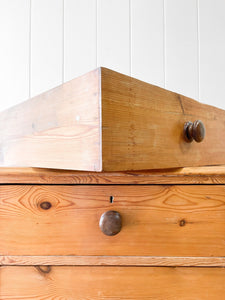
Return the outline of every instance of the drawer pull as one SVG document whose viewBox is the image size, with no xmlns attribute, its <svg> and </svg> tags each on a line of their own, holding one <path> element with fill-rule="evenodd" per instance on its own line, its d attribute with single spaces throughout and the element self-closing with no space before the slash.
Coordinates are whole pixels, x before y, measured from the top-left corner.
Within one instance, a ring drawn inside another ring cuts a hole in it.
<svg viewBox="0 0 225 300">
<path fill-rule="evenodd" d="M 111 210 L 102 214 L 100 218 L 99 225 L 99 226 L 101 230 L 105 235 L 112 236 L 118 234 L 120 231 L 122 226 L 122 222 L 120 213 L 116 211 Z"/>
<path fill-rule="evenodd" d="M 205 136 L 205 129 L 204 125 L 201 120 L 197 120 L 193 122 L 193 123 L 189 121 L 184 124 L 184 135 L 185 139 L 187 142 L 191 142 L 194 140 L 199 143 L 200 142 L 202 142 Z"/>
</svg>

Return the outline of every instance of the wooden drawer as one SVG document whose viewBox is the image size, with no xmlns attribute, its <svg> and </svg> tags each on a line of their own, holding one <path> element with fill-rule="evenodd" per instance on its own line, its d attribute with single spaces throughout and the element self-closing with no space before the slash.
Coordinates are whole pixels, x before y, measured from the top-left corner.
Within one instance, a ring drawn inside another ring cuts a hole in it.
<svg viewBox="0 0 225 300">
<path fill-rule="evenodd" d="M 225 164 L 225 140 L 222 138 L 225 130 L 225 111 L 211 106 L 196 102 L 192 99 L 104 68 L 99 68 L 80 77 L 72 80 L 5 111 L 0 113 L 0 166 L 11 167 L 35 167 L 89 171 L 116 171 L 158 169 L 192 166 L 217 165 Z M 185 126 L 187 122 L 192 124 L 187 131 Z"/>
<path fill-rule="evenodd" d="M 225 269 L 219 268 L 183 268 L 158 267 L 154 268 L 148 267 L 73 267 L 66 266 L 55 267 L 0 267 L 1 286 L 0 293 L 0 299 L 72 299 L 130 299 L 191 299 L 195 300 L 200 299 L 224 299 L 225 285 Z"/>
<path fill-rule="evenodd" d="M 141 185 L 137 186 L 131 185 L 108 185 L 103 186 L 77 185 L 1 185 L 0 190 L 0 255 L 117 255 L 150 256 L 225 256 L 225 185 L 212 186 L 206 185 L 202 186 L 186 185 Z M 122 217 L 122 230 L 115 236 L 104 235 L 99 228 L 99 220 L 102 214 L 109 210 L 118 211 Z M 110 203 L 110 196 L 113 196 L 113 203 Z M 49 208 L 46 202 L 50 204 Z"/>
</svg>

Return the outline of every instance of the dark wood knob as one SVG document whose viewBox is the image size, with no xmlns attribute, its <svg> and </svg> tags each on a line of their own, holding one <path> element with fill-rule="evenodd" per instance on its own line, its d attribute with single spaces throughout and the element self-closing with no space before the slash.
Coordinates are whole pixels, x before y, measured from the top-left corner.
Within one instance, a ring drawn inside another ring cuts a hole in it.
<svg viewBox="0 0 225 300">
<path fill-rule="evenodd" d="M 122 222 L 120 213 L 116 211 L 111 210 L 102 214 L 100 218 L 99 225 L 100 228 L 102 232 L 106 235 L 111 236 L 115 235 L 119 233 L 122 227 Z"/>
<path fill-rule="evenodd" d="M 197 120 L 193 122 L 193 123 L 189 121 L 184 124 L 184 135 L 185 139 L 187 142 L 191 142 L 194 140 L 199 143 L 200 142 L 202 142 L 205 136 L 205 129 L 204 125 L 201 120 Z"/>
</svg>

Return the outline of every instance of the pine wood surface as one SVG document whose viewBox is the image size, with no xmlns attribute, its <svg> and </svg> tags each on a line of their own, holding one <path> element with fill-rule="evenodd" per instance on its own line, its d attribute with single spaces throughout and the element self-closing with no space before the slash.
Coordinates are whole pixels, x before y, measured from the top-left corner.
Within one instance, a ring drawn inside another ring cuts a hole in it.
<svg viewBox="0 0 225 300">
<path fill-rule="evenodd" d="M 119 171 L 201 166 L 225 164 L 224 141 L 222 137 L 225 129 L 224 117 L 225 111 L 214 107 L 197 102 L 191 99 L 105 68 L 99 68 L 29 100 L 10 109 L 0 113 L 0 166 L 34 167 L 93 171 Z M 202 143 L 187 143 L 184 139 L 183 132 L 184 122 L 200 120 L 204 123 L 206 130 L 206 136 Z"/>
<path fill-rule="evenodd" d="M 195 166 L 224 164 L 225 160 L 224 145 L 221 136 L 225 128 L 224 119 L 225 115 L 225 111 L 218 108 L 200 103 L 194 100 L 178 94 L 107 69 L 101 68 L 102 86 L 102 155 L 103 171 L 110 171 L 136 170 Z M 200 143 L 193 142 L 189 143 L 185 142 L 183 135 L 184 122 L 200 120 L 204 123 L 206 130 L 206 135 L 204 141 Z"/>
<path fill-rule="evenodd" d="M 16 183 L 29 184 L 88 184 L 92 185 L 101 184 L 225 184 L 225 165 L 220 166 L 198 167 L 175 168 L 173 169 L 155 170 L 116 172 L 87 172 L 64 170 L 33 168 L 10 168 L 0 167 L 0 184 L 8 183 L 12 184 Z"/>
<path fill-rule="evenodd" d="M 98 256 L 73 256 L 75 255 L 57 256 L 53 255 L 45 256 L 40 255 L 36 256 L 26 255 L 10 256 L 6 256 L 0 255 L 0 266 L 31 266 L 38 265 L 47 266 L 51 265 L 56 266 L 66 266 L 64 265 L 73 266 L 139 266 L 163 266 L 180 267 L 184 266 L 189 267 L 225 267 L 225 257 L 184 257 L 150 256 L 104 256 L 106 255 Z"/>
<path fill-rule="evenodd" d="M 99 69 L 95 70 L 46 92 L 7 110 L 0 113 L 0 166 L 11 166 L 36 167 L 66 169 L 87 170 L 92 171 L 101 170 L 101 140 L 100 125 L 99 121 L 100 117 L 99 86 Z"/>
<path fill-rule="evenodd" d="M 84 267 L 58 266 L 48 267 L 44 266 L 34 267 L 25 267 L 12 266 L 8 267 L 0 267 L 0 278 L 1 282 L 0 299 L 11 299 L 15 300 L 20 299 L 65 299 L 69 300 L 80 299 L 142 299 L 193 299 L 197 300 L 208 299 L 224 299 L 225 285 L 225 269 L 221 268 L 189 268 L 181 267 L 177 268 L 159 267 L 94 267 Z"/>
<path fill-rule="evenodd" d="M 52 185 L 46 186 L 32 185 L 1 185 L 0 190 L 0 226 L 1 230 L 0 249 L 1 255 L 95 255 L 186 256 L 225 256 L 224 240 L 225 236 L 225 185 L 214 186 L 206 185 L 199 186 L 193 185 L 182 185 L 176 186 L 164 185 L 144 186 L 123 185 L 119 186 L 113 185 L 105 185 L 92 186 L 86 185 L 58 186 Z M 99 228 L 99 222 L 101 214 L 109 210 L 116 210 L 122 215 L 122 231 L 114 237 L 104 235 Z M 40 204 L 47 201 L 53 206 L 47 210 L 41 209 Z M 114 202 L 110 204 L 110 196 L 114 197 Z"/>
</svg>

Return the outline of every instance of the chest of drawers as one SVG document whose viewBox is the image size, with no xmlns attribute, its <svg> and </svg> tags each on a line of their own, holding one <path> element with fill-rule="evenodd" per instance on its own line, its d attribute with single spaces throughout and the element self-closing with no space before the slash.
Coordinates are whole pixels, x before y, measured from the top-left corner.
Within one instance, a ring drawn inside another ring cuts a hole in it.
<svg viewBox="0 0 225 300">
<path fill-rule="evenodd" d="M 35 299 L 92 299 L 141 299 L 224 299 L 225 291 L 225 178 L 225 143 L 223 137 L 225 126 L 223 110 L 197 102 L 189 98 L 104 68 L 99 68 L 0 113 L 0 300 Z M 156 171 L 142 171 L 146 169 Z"/>
<path fill-rule="evenodd" d="M 224 299 L 225 289 L 225 166 L 152 171 L 112 172 L 104 173 L 63 171 L 23 168 L 0 168 L 0 175 L 0 299 L 213 299 Z"/>
</svg>

